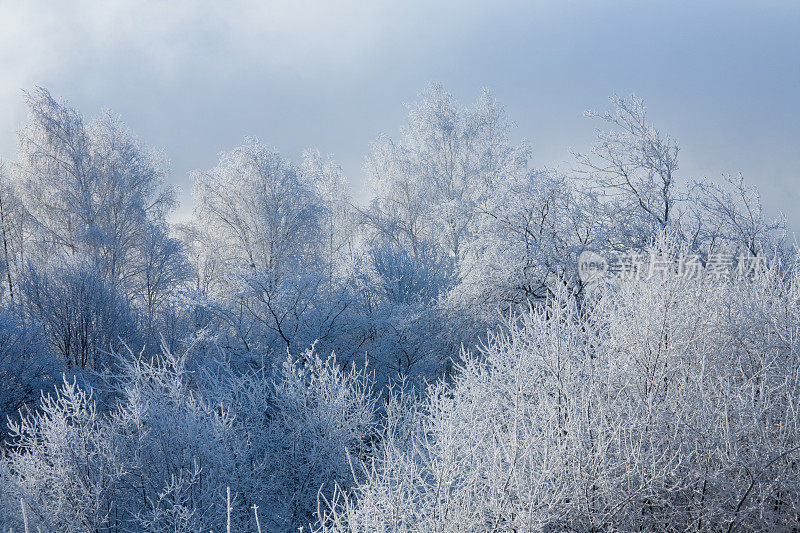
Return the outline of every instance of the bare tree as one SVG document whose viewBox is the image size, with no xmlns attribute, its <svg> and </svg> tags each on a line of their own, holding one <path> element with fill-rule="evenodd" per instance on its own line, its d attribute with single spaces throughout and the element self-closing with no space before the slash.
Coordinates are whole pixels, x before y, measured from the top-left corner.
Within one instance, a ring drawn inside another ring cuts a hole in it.
<svg viewBox="0 0 800 533">
<path fill-rule="evenodd" d="M 612 96 L 611 101 L 614 107 L 612 111 L 601 113 L 589 111 L 586 116 L 600 119 L 610 126 L 612 130 L 598 132 L 597 142 L 589 154 L 575 154 L 582 167 L 581 172 L 590 179 L 589 189 L 612 203 L 608 216 L 608 225 L 619 227 L 619 235 L 614 240 L 626 241 L 623 246 L 634 244 L 644 245 L 665 229 L 676 227 L 679 218 L 680 186 L 676 173 L 678 169 L 678 143 L 648 123 L 644 101 L 634 95 L 628 99 Z"/>
</svg>

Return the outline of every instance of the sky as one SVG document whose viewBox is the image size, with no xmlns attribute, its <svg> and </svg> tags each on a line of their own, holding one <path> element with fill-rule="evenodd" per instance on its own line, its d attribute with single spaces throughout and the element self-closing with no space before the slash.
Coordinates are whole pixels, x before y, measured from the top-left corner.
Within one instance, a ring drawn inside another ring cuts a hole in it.
<svg viewBox="0 0 800 533">
<path fill-rule="evenodd" d="M 515 123 L 514 140 L 526 139 L 533 147 L 535 167 L 574 169 L 573 151 L 587 151 L 599 124 L 582 116 L 586 109 L 606 110 L 611 93 L 644 97 L 653 124 L 680 141 L 680 174 L 688 181 L 739 173 L 760 189 L 767 212 L 785 214 L 793 231 L 800 233 L 800 1 L 561 1 L 557 2 L 307 1 L 212 2 L 200 1 L 141 2 L 0 0 L 0 158 L 15 159 L 17 132 L 25 121 L 23 91 L 42 85 L 89 117 L 107 108 L 120 115 L 141 141 L 163 152 L 171 163 L 170 182 L 183 191 L 176 221 L 192 212 L 189 171 L 213 167 L 219 153 L 238 145 L 248 136 L 258 138 L 294 160 L 308 147 L 330 155 L 341 164 L 355 199 L 363 203 L 371 195 L 361 168 L 371 142 L 383 133 L 396 137 L 406 118 L 407 107 L 429 83 L 440 83 L 464 103 L 474 102 L 482 88 L 489 88 Z"/>
</svg>

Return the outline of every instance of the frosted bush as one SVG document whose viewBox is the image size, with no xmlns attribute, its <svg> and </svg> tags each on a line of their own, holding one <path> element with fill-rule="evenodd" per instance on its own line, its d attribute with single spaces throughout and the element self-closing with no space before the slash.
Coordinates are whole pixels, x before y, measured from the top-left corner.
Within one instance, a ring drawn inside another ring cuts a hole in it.
<svg viewBox="0 0 800 533">
<path fill-rule="evenodd" d="M 363 371 L 341 369 L 333 357 L 323 360 L 308 350 L 302 360 L 290 359 L 275 373 L 265 366 L 246 374 L 235 373 L 224 360 L 199 371 L 187 371 L 185 359 L 166 352 L 149 360 L 141 356 L 121 359 L 122 373 L 107 377 L 109 385 L 99 392 L 116 406 L 108 414 L 98 411 L 93 393 L 66 379 L 53 395 L 42 396 L 41 407 L 11 423 L 11 446 L 0 461 L 0 528 L 22 528 L 21 500 L 25 502 L 31 527 L 49 531 L 177 531 L 220 530 L 227 524 L 227 490 L 231 488 L 232 526 L 255 531 L 253 504 L 261 508 L 262 526 L 271 531 L 306 525 L 313 519 L 318 494 L 353 480 L 348 458 L 366 455 L 374 426 L 375 406 L 368 375 Z"/>
<path fill-rule="evenodd" d="M 760 530 L 797 528 L 800 505 L 800 418 L 800 344 L 799 270 L 795 266 L 788 274 L 773 266 L 751 278 L 727 279 L 666 277 L 623 282 L 604 288 L 579 309 L 574 298 L 562 291 L 545 306 L 509 321 L 478 354 L 466 354 L 453 384 L 434 384 L 423 403 L 406 411 L 404 427 L 390 423 L 374 459 L 365 465 L 366 480 L 351 491 L 340 491 L 337 500 L 324 510 L 320 527 L 322 531 L 667 530 Z"/>
</svg>

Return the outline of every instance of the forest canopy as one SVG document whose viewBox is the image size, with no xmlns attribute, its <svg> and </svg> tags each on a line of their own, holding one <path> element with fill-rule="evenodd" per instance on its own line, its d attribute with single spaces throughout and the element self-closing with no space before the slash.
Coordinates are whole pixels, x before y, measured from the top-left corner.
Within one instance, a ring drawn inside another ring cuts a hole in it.
<svg viewBox="0 0 800 533">
<path fill-rule="evenodd" d="M 169 164 L 108 111 L 89 119 L 41 87 L 26 93 L 28 120 L 20 132 L 17 159 L 0 163 L 0 443 L 0 531 L 286 531 L 556 531 L 789 530 L 800 527 L 800 271 L 782 218 L 763 211 L 758 193 L 741 175 L 699 180 L 681 172 L 678 141 L 651 124 L 642 98 L 612 96 L 608 110 L 586 113 L 600 127 L 594 144 L 575 156 L 571 170 L 537 167 L 530 145 L 514 142 L 513 121 L 488 90 L 464 106 L 439 85 L 430 85 L 418 97 L 397 137 L 381 136 L 370 145 L 363 165 L 371 187 L 370 202 L 355 203 L 339 164 L 312 149 L 293 161 L 254 137 L 219 154 L 215 166 L 191 173 L 193 216 L 178 225 L 169 220 L 180 198 L 168 184 Z M 604 274 L 598 281 L 581 275 L 588 252 Z"/>
</svg>

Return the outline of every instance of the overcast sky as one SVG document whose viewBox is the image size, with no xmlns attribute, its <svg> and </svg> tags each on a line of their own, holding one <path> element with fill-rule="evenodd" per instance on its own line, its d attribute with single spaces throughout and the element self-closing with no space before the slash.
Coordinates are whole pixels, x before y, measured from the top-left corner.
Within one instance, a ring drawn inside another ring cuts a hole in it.
<svg viewBox="0 0 800 533">
<path fill-rule="evenodd" d="M 581 116 L 585 109 L 606 109 L 608 95 L 636 93 L 646 100 L 653 123 L 680 140 L 682 174 L 690 179 L 740 172 L 761 189 L 766 208 L 786 214 L 793 229 L 800 230 L 800 2 L 755 1 L 683 2 L 608 1 L 486 2 L 274 2 L 54 2 L 0 0 L 0 156 L 14 158 L 17 131 L 25 118 L 22 91 L 41 84 L 89 116 L 106 107 L 118 113 L 142 141 L 163 151 L 172 163 L 171 181 L 189 193 L 189 170 L 212 167 L 219 152 L 240 144 L 245 136 L 256 136 L 293 159 L 311 146 L 333 156 L 343 167 L 358 200 L 368 197 L 361 167 L 370 142 L 383 132 L 394 136 L 405 119 L 405 106 L 430 82 L 439 82 L 464 102 L 473 102 L 482 87 L 489 87 L 518 126 L 514 135 L 531 141 L 536 166 L 572 168 L 570 150 L 587 150 L 597 125 Z M 192 209 L 186 193 L 179 217 Z"/>
</svg>

